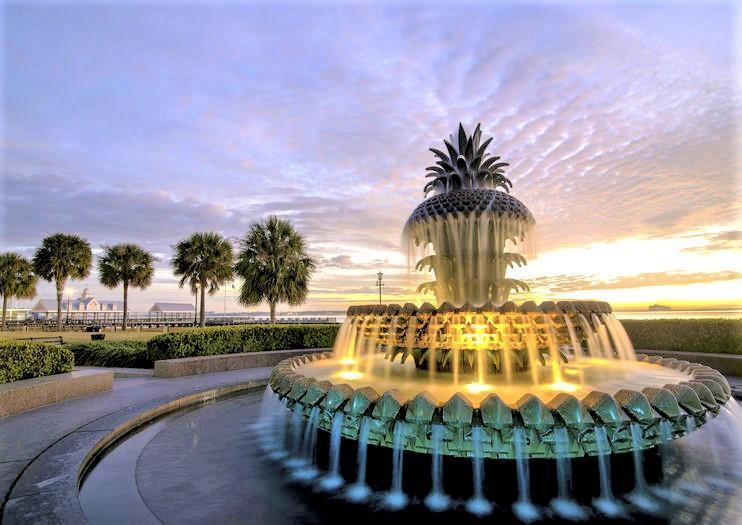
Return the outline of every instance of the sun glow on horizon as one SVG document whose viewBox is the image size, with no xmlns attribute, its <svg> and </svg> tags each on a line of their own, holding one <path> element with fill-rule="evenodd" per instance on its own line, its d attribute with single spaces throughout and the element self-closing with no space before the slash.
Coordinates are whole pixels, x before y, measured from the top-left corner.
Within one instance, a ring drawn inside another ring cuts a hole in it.
<svg viewBox="0 0 742 525">
<path fill-rule="evenodd" d="M 515 302 L 570 299 L 597 299 L 609 302 L 615 309 L 645 308 L 657 303 L 672 307 L 701 308 L 742 308 L 742 274 L 736 272 L 741 251 L 732 247 L 721 249 L 709 249 L 708 236 L 738 228 L 734 223 L 698 229 L 663 238 L 633 237 L 579 247 L 560 248 L 539 254 L 522 267 L 511 270 L 507 276 L 526 281 L 532 288 L 532 292 L 510 294 Z M 431 275 L 404 268 L 405 257 L 400 254 L 395 260 L 391 251 L 385 254 L 391 268 L 383 268 L 387 284 L 399 290 L 385 289 L 382 299 L 384 303 L 436 302 L 432 294 L 417 294 L 414 289 Z M 358 280 L 373 273 L 369 270 L 337 270 L 322 279 L 349 279 L 346 293 L 343 286 L 310 294 L 312 302 L 341 307 L 346 304 L 378 303 L 378 292 L 369 276 L 367 291 L 358 286 Z M 378 252 L 359 253 L 358 261 L 378 259 Z"/>
</svg>

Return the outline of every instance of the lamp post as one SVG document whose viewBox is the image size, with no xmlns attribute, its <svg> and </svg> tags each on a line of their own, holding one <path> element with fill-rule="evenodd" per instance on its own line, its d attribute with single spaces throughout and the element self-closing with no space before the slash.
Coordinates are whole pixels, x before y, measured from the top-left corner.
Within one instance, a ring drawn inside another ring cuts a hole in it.
<svg viewBox="0 0 742 525">
<path fill-rule="evenodd" d="M 382 304 L 382 287 L 384 286 L 382 282 L 383 276 L 383 274 L 380 270 L 377 274 L 377 278 L 376 285 L 379 289 L 379 304 Z"/>
</svg>

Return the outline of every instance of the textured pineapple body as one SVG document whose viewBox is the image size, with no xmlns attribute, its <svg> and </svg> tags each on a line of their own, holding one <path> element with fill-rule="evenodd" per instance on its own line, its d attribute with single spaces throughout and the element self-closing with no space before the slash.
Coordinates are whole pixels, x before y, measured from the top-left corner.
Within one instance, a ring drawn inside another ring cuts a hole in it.
<svg viewBox="0 0 742 525">
<path fill-rule="evenodd" d="M 483 214 L 509 218 L 522 221 L 531 227 L 535 222 L 534 217 L 525 205 L 518 199 L 504 192 L 491 189 L 478 188 L 476 189 L 464 189 L 451 192 L 438 194 L 427 199 L 420 203 L 411 214 L 407 222 L 407 228 L 419 222 L 434 218 L 445 218 L 451 216 L 464 217 L 473 213 L 477 215 Z"/>
<path fill-rule="evenodd" d="M 425 283 L 418 290 L 422 292 L 434 292 L 438 304 L 448 301 L 458 306 L 466 303 L 481 304 L 489 301 L 499 304 L 506 301 L 511 290 L 528 290 L 527 284 L 505 277 L 507 267 L 526 265 L 525 257 L 517 253 L 506 252 L 506 245 L 516 246 L 523 241 L 535 222 L 530 212 L 522 202 L 504 192 L 480 188 L 454 191 L 437 195 L 426 200 L 415 209 L 407 222 L 405 229 L 406 236 L 417 247 L 432 246 L 435 253 L 418 261 L 417 269 L 434 271 L 435 280 Z"/>
</svg>

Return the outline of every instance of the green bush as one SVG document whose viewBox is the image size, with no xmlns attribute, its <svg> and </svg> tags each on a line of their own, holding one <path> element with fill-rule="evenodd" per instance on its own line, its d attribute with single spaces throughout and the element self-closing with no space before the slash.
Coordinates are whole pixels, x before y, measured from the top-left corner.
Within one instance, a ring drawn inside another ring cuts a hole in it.
<svg viewBox="0 0 742 525">
<path fill-rule="evenodd" d="M 335 324 L 313 325 L 298 325 L 248 325 L 229 327 L 209 327 L 159 335 L 153 338 L 147 343 L 149 360 L 155 360 L 259 351 L 332 347 L 339 325 Z"/>
<path fill-rule="evenodd" d="M 39 342 L 6 340 L 0 342 L 0 383 L 6 383 L 18 380 L 62 373 L 71 371 L 74 363 L 74 356 L 70 350 L 62 346 Z"/>
<path fill-rule="evenodd" d="M 623 320 L 622 322 L 635 348 L 640 349 L 667 350 L 712 353 L 721 353 L 742 354 L 742 320 L 720 319 L 659 319 L 657 320 Z"/>
<path fill-rule="evenodd" d="M 143 341 L 113 341 L 109 342 L 98 341 L 87 343 L 75 343 L 68 346 L 75 356 L 75 361 L 78 365 L 91 366 L 141 368 L 153 368 L 153 362 L 149 358 L 147 352 L 147 343 Z"/>
</svg>

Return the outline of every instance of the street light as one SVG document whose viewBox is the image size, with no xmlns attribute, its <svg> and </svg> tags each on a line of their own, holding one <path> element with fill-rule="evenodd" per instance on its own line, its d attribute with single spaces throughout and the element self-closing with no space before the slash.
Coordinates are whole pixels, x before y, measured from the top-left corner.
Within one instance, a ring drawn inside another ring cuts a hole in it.
<svg viewBox="0 0 742 525">
<path fill-rule="evenodd" d="M 382 286 L 384 286 L 382 282 L 383 276 L 383 274 L 380 270 L 377 274 L 377 279 L 376 286 L 378 286 L 379 290 L 379 304 L 382 304 Z"/>
</svg>

